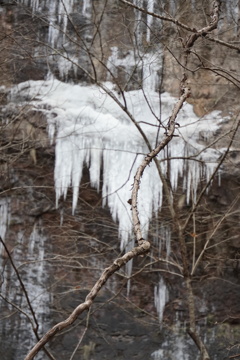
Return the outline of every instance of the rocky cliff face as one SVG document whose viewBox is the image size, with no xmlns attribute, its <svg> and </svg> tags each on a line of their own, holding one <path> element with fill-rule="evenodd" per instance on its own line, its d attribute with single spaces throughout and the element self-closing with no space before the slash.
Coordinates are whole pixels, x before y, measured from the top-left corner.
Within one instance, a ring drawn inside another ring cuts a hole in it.
<svg viewBox="0 0 240 360">
<path fill-rule="evenodd" d="M 153 92 L 159 96 L 166 91 L 173 96 L 179 97 L 179 82 L 182 77 L 183 49 L 181 40 L 187 33 L 174 25 L 128 7 L 120 2 L 109 0 L 77 3 L 35 1 L 1 2 L 0 13 L 0 54 L 1 70 L 0 75 L 1 109 L 0 234 L 8 248 L 1 247 L 1 310 L 2 316 L 0 354 L 2 359 L 21 359 L 36 341 L 27 313 L 33 319 L 17 275 L 11 264 L 11 256 L 23 281 L 38 319 L 40 335 L 52 325 L 66 317 L 77 304 L 82 301 L 104 268 L 119 255 L 118 224 L 113 221 L 108 206 L 102 207 L 102 185 L 104 181 L 104 168 L 101 169 L 99 190 L 93 188 L 87 160 L 84 168 L 75 212 L 72 216 L 72 186 L 56 208 L 54 182 L 55 144 L 57 139 L 50 143 L 48 131 L 55 118 L 58 122 L 69 94 L 58 99 L 60 104 L 39 101 L 39 93 L 33 96 L 26 81 L 40 81 L 55 78 L 64 82 L 89 86 L 94 82 L 111 82 L 113 93 L 120 97 L 122 92 L 144 90 L 147 99 L 151 99 Z M 174 264 L 181 258 L 178 239 L 164 193 L 162 206 L 150 222 L 148 233 L 154 247 L 148 257 L 135 260 L 132 273 L 140 272 L 127 283 L 130 267 L 114 275 L 96 301 L 88 325 L 88 331 L 77 353 L 85 359 L 108 359 L 113 356 L 119 359 L 197 359 L 198 351 L 185 332 L 188 322 L 186 291 L 181 272 Z M 203 197 L 188 228 L 187 239 L 190 266 L 207 246 L 193 280 L 198 328 L 208 347 L 212 359 L 223 359 L 236 354 L 239 341 L 239 133 L 237 132 L 229 152 L 216 176 Z M 222 16 L 218 29 L 197 41 L 188 64 L 188 79 L 192 95 L 188 100 L 197 115 L 201 117 L 215 110 L 221 110 L 222 125 L 209 138 L 208 129 L 201 129 L 196 144 L 219 152 L 219 160 L 223 155 L 222 150 L 228 146 L 238 119 L 238 62 L 239 50 L 222 47 L 218 43 L 207 40 L 210 36 L 238 47 L 238 1 L 230 1 L 222 4 Z M 170 14 L 189 26 L 199 28 L 209 22 L 210 1 L 174 1 L 150 2 L 138 1 L 138 5 L 166 16 Z M 50 347 L 58 360 L 70 357 L 86 326 L 86 319 L 81 317 L 73 330 L 54 340 Z M 186 219 L 193 205 L 194 197 L 187 201 L 186 182 L 190 182 L 189 177 L 179 176 L 178 184 L 175 188 L 173 202 L 182 220 Z M 201 172 L 198 190 L 204 189 L 206 172 Z M 164 97 L 157 117 L 164 123 Z M 166 179 L 170 182 L 173 169 L 167 164 Z M 183 165 L 186 173 L 191 165 Z M 95 107 L 91 104 L 89 112 Z"/>
</svg>

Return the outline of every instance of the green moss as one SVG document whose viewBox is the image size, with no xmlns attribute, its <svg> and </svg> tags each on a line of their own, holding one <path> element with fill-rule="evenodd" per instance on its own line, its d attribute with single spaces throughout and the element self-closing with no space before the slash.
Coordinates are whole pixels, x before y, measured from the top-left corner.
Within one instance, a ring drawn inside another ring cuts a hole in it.
<svg viewBox="0 0 240 360">
<path fill-rule="evenodd" d="M 90 341 L 88 345 L 84 345 L 82 348 L 83 352 L 83 359 L 85 360 L 89 360 L 91 355 L 94 353 L 96 344 L 94 342 Z"/>
</svg>

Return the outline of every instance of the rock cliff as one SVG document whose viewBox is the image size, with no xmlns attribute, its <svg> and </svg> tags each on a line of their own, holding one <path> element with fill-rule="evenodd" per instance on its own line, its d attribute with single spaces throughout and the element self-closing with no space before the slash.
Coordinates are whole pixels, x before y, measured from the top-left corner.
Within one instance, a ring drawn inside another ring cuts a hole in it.
<svg viewBox="0 0 240 360">
<path fill-rule="evenodd" d="M 117 100 L 133 92 L 142 91 L 157 121 L 166 127 L 166 91 L 171 99 L 180 97 L 179 85 L 183 75 L 184 53 L 183 42 L 189 32 L 175 24 L 139 11 L 119 1 L 101 1 L 65 2 L 57 1 L 0 1 L 0 99 L 1 105 L 0 154 L 0 234 L 8 249 L 1 246 L 1 334 L 0 355 L 2 359 L 13 360 L 23 358 L 36 341 L 29 317 L 34 321 L 34 311 L 39 324 L 39 335 L 43 334 L 50 326 L 67 317 L 76 305 L 83 300 L 103 270 L 121 253 L 117 217 L 115 222 L 110 200 L 103 205 L 104 164 L 102 155 L 98 189 L 92 185 L 90 155 L 85 159 L 75 213 L 71 214 L 74 188 L 71 178 L 68 191 L 56 207 L 56 170 L 54 175 L 58 130 L 65 103 L 75 97 L 73 87 L 107 84 Z M 191 88 L 191 96 L 188 100 L 197 118 L 216 119 L 222 122 L 214 131 L 203 127 L 190 137 L 196 153 L 183 153 L 188 160 L 182 164 L 185 174 L 177 176 L 177 186 L 173 185 L 174 166 L 170 165 L 168 149 L 158 161 L 163 164 L 165 180 L 174 195 L 172 202 L 183 224 L 195 206 L 194 192 L 201 193 L 211 176 L 203 167 L 194 169 L 199 181 L 195 190 L 191 184 L 195 183 L 194 175 L 187 176 L 193 158 L 202 164 L 205 158 L 197 158 L 196 154 L 206 148 L 212 151 L 214 164 L 223 160 L 220 168 L 202 197 L 186 230 L 187 253 L 190 269 L 200 260 L 192 279 L 196 312 L 196 325 L 208 348 L 211 359 L 224 359 L 238 357 L 240 312 L 239 305 L 240 284 L 239 279 L 240 243 L 239 238 L 239 193 L 240 173 L 239 132 L 237 128 L 239 108 L 239 74 L 238 64 L 239 50 L 239 3 L 235 0 L 222 3 L 220 22 L 213 33 L 201 36 L 192 49 L 187 67 L 188 84 Z M 181 255 L 178 236 L 165 191 L 163 191 L 162 205 L 150 218 L 148 236 L 152 243 L 152 251 L 145 257 L 134 260 L 133 265 L 116 273 L 97 297 L 89 318 L 81 316 L 71 331 L 57 337 L 50 344 L 51 352 L 59 359 L 69 358 L 87 327 L 87 331 L 76 353 L 84 359 L 162 359 L 198 359 L 199 352 L 187 333 L 189 322 L 187 292 L 181 269 Z M 212 1 L 173 1 L 133 1 L 137 6 L 183 23 L 194 29 L 205 27 L 210 20 Z M 71 84 L 64 96 L 60 92 L 55 103 L 49 90 L 43 101 L 40 95 L 41 86 L 54 79 Z M 90 101 L 82 106 L 87 108 L 89 120 L 98 103 Z M 32 305 L 30 309 L 17 275 L 20 275 Z M 121 113 L 113 109 L 111 121 L 119 116 L 123 123 L 127 121 Z M 37 81 L 42 81 L 38 93 L 31 92 Z M 158 109 L 153 106 L 153 92 L 159 99 Z M 110 113 L 107 101 L 102 107 L 101 113 Z M 57 126 L 51 143 L 51 123 Z M 171 156 L 180 162 L 181 153 Z M 229 43 L 230 47 L 222 46 L 220 41 Z M 180 136 L 185 133 L 180 122 Z M 119 147 L 124 143 L 119 135 Z M 181 119 L 190 114 L 186 110 Z M 36 359 L 44 359 L 41 353 Z M 130 211 L 128 203 L 123 205 Z M 15 263 L 15 271 L 10 259 Z"/>
</svg>

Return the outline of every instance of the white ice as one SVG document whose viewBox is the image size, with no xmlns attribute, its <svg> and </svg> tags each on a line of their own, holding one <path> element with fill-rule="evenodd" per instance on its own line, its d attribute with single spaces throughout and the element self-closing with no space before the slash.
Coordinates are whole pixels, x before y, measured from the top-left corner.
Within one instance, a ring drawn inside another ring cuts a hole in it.
<svg viewBox="0 0 240 360">
<path fill-rule="evenodd" d="M 161 325 L 163 318 L 163 314 L 165 306 L 169 299 L 168 290 L 166 285 L 162 277 L 161 277 L 158 285 L 155 285 L 154 292 L 154 300 L 155 306 L 159 317 L 159 321 Z"/>
<path fill-rule="evenodd" d="M 4 241 L 7 230 L 7 229 L 10 219 L 10 208 L 9 210 L 10 204 L 10 200 L 6 198 L 2 198 L 4 199 L 0 199 L 0 236 Z"/>
<path fill-rule="evenodd" d="M 109 206 L 114 221 L 119 222 L 119 234 L 122 250 L 132 238 L 132 224 L 130 207 L 127 201 L 131 198 L 131 191 L 134 175 L 144 155 L 149 152 L 142 136 L 128 116 L 106 92 L 94 86 L 75 85 L 59 81 L 49 76 L 47 81 L 31 81 L 20 84 L 12 90 L 12 100 L 21 98 L 26 101 L 31 99 L 31 104 L 47 115 L 50 140 L 56 144 L 55 178 L 56 198 L 57 205 L 61 196 L 66 199 L 69 186 L 73 188 L 73 214 L 77 204 L 83 168 L 86 164 L 89 169 L 91 185 L 102 192 L 103 206 Z M 209 138 L 218 127 L 219 113 L 213 113 L 199 120 L 194 113 L 191 105 L 185 104 L 178 117 L 179 128 L 174 139 L 158 156 L 163 174 L 169 173 L 173 191 L 179 186 L 179 178 L 183 179 L 182 184 L 188 203 L 191 197 L 195 201 L 199 182 L 204 179 L 208 181 L 216 165 L 215 163 L 220 155 L 216 150 L 209 148 L 204 150 L 204 146 L 198 142 L 199 134 Z M 177 100 L 167 93 L 161 94 L 161 111 L 158 88 L 160 81 L 159 74 L 162 64 L 160 47 L 152 52 L 141 54 L 136 60 L 136 54 L 130 50 L 127 55 L 121 54 L 117 47 L 113 47 L 107 65 L 115 77 L 120 67 L 129 75 L 136 64 L 141 73 L 143 90 L 130 91 L 125 93 L 128 110 L 147 137 L 152 148 L 165 136 L 162 128 L 158 135 L 158 117 L 161 112 L 161 120 L 166 125 L 172 110 Z M 153 161 L 142 177 L 138 204 L 143 236 L 147 236 L 149 224 L 153 213 L 157 213 L 162 203 L 162 184 Z M 49 17 L 52 24 L 49 28 L 49 43 L 52 47 L 58 41 L 60 24 L 65 29 L 67 25 L 65 9 L 69 14 L 73 9 L 74 1 L 65 2 L 65 8 L 61 2 L 54 0 L 49 4 Z M 60 57 L 58 64 L 61 77 L 65 78 L 73 64 Z M 105 84 L 119 103 L 124 104 L 123 100 L 110 82 Z M 136 25 L 139 29 L 141 14 L 136 10 Z M 84 0 L 82 12 L 86 12 L 89 7 L 89 1 Z M 151 12 L 154 8 L 155 0 L 151 0 L 147 6 Z M 135 1 L 140 6 L 144 5 L 142 0 Z M 31 1 L 32 7 L 36 7 L 36 1 Z M 152 20 L 149 16 L 147 21 L 150 26 Z M 166 160 L 171 158 L 170 168 Z M 186 157 L 191 159 L 186 161 Z"/>
<path fill-rule="evenodd" d="M 73 213 L 77 205 L 79 188 L 81 180 L 83 167 L 86 163 L 89 169 L 91 185 L 98 190 L 102 189 L 103 206 L 109 206 L 113 219 L 119 223 L 119 233 L 121 240 L 121 247 L 124 248 L 132 235 L 132 224 L 130 207 L 127 202 L 131 197 L 131 192 L 134 174 L 144 155 L 148 153 L 148 149 L 140 133 L 125 113 L 109 95 L 95 86 L 86 86 L 67 84 L 54 79 L 47 81 L 32 81 L 20 84 L 12 90 L 12 100 L 20 98 L 28 102 L 31 97 L 33 106 L 46 114 L 48 120 L 49 134 L 51 141 L 56 143 L 55 179 L 56 197 L 57 205 L 61 196 L 65 199 L 69 187 L 73 187 Z M 179 115 L 178 120 L 180 126 L 176 133 L 180 136 L 174 138 L 167 148 L 158 156 L 164 176 L 167 170 L 166 157 L 174 158 L 170 163 L 170 179 L 174 190 L 179 184 L 179 177 L 183 178 L 183 190 L 187 193 L 188 202 L 192 193 L 195 198 L 199 182 L 203 179 L 207 181 L 210 177 L 220 153 L 212 148 L 205 149 L 198 141 L 199 133 L 204 131 L 205 136 L 210 136 L 218 128 L 219 114 L 215 112 L 201 119 L 195 115 L 191 105 L 185 104 Z M 142 179 L 139 197 L 139 214 L 144 236 L 146 236 L 152 215 L 160 209 L 162 202 L 162 185 L 155 166 L 152 162 L 146 170 Z M 158 123 L 146 103 L 142 91 L 138 90 L 125 93 L 128 108 L 146 135 L 152 147 L 155 145 Z M 163 93 L 161 98 L 162 108 L 162 122 L 168 119 L 176 100 L 167 93 Z M 159 114 L 159 94 L 153 91 L 147 90 L 151 100 L 152 111 Z M 120 103 L 122 98 L 112 89 L 112 84 L 106 84 Z M 161 129 L 159 139 L 165 135 Z M 183 157 L 192 157 L 188 162 Z M 204 164 L 195 160 L 203 160 Z"/>
<path fill-rule="evenodd" d="M 147 15 L 147 24 L 146 41 L 149 42 L 150 42 L 151 32 L 151 28 L 153 20 L 153 17 L 151 15 Z M 154 8 L 155 2 L 157 0 L 149 0 L 147 3 L 147 11 L 150 12 L 154 12 Z"/>
<path fill-rule="evenodd" d="M 10 200 L 7 198 L 2 198 L 4 199 L 0 199 L 0 236 L 3 241 L 5 240 L 5 237 L 10 220 Z M 4 252 L 4 248 L 2 244 L 0 242 L 0 267 L 2 262 L 1 256 L 2 256 Z"/>
</svg>

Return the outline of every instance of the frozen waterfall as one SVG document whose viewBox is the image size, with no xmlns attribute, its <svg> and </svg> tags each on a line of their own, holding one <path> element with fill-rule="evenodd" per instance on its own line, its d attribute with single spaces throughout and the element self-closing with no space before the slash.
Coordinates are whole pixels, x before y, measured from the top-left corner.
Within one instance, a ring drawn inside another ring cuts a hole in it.
<svg viewBox="0 0 240 360">
<path fill-rule="evenodd" d="M 125 247 L 132 234 L 131 210 L 128 201 L 131 197 L 131 189 L 135 172 L 143 157 L 148 151 L 146 144 L 137 129 L 124 112 L 109 95 L 95 86 L 85 86 L 63 83 L 55 79 L 46 81 L 32 81 L 20 84 L 12 90 L 12 100 L 20 96 L 22 100 L 32 98 L 31 104 L 39 111 L 45 113 L 48 120 L 49 135 L 52 142 L 56 141 L 55 183 L 57 204 L 62 195 L 65 199 L 69 187 L 73 187 L 73 213 L 77 205 L 79 188 L 84 164 L 88 166 L 90 175 L 91 186 L 102 190 L 103 206 L 108 205 L 110 209 L 113 219 L 119 223 L 119 235 L 121 239 L 121 248 Z M 177 131 L 178 137 L 174 138 L 167 148 L 158 157 L 164 176 L 167 172 L 166 159 L 173 158 L 170 162 L 170 180 L 174 190 L 179 186 L 179 178 L 184 178 L 182 191 L 187 193 L 187 202 L 191 195 L 195 198 L 199 182 L 203 179 L 207 182 L 216 166 L 214 162 L 219 158 L 219 152 L 211 148 L 206 148 L 198 142 L 199 132 L 209 136 L 218 128 L 219 114 L 215 112 L 199 120 L 194 113 L 191 105 L 185 104 L 179 115 L 178 120 L 180 126 Z M 139 197 L 139 213 L 144 235 L 147 235 L 150 220 L 153 212 L 157 213 L 162 203 L 162 184 L 160 180 L 154 162 L 146 170 L 142 179 Z M 156 139 L 157 121 L 144 100 L 144 94 L 139 90 L 125 93 L 128 108 L 148 138 L 153 147 Z M 176 100 L 167 93 L 163 93 L 161 101 L 162 105 L 162 119 L 167 121 Z M 159 113 L 159 95 L 152 90 L 151 95 L 151 106 L 155 113 Z M 118 100 L 123 101 L 108 83 L 107 84 Z M 164 136 L 162 128 L 159 138 Z"/>
<path fill-rule="evenodd" d="M 23 6 L 30 7 L 33 15 L 43 12 L 46 16 L 46 61 L 49 71 L 45 80 L 23 82 L 11 89 L 10 101 L 23 105 L 32 112 L 32 108 L 45 114 L 48 124 L 48 132 L 50 140 L 55 146 L 55 166 L 54 175 L 57 207 L 62 198 L 66 199 L 69 188 L 73 192 L 72 207 L 73 214 L 78 204 L 81 183 L 84 166 L 89 169 L 90 181 L 92 187 L 102 194 L 102 206 L 108 206 L 113 219 L 118 225 L 121 249 L 130 250 L 134 245 L 131 208 L 129 202 L 134 176 L 138 167 L 149 149 L 141 134 L 135 125 L 139 126 L 147 138 L 152 149 L 165 137 L 163 125 L 159 129 L 159 124 L 167 125 L 177 99 L 160 90 L 163 47 L 157 42 L 151 42 L 156 19 L 135 10 L 133 45 L 127 44 L 121 48 L 121 42 L 109 41 L 109 47 L 106 51 L 106 76 L 102 88 L 92 85 L 65 83 L 58 80 L 52 75 L 51 70 L 63 81 L 71 80 L 69 74 L 75 74 L 75 80 L 79 80 L 78 71 L 83 69 L 85 77 L 88 71 L 89 58 L 83 56 L 83 50 L 76 40 L 74 32 L 67 32 L 71 14 L 78 15 L 77 20 L 84 28 L 81 36 L 87 43 L 91 40 L 92 12 L 92 3 L 88 0 L 78 3 L 73 0 L 63 1 L 55 0 L 48 2 L 41 0 L 18 0 Z M 198 188 L 201 181 L 208 182 L 217 165 L 221 153 L 212 147 L 206 145 L 205 139 L 209 139 L 218 128 L 221 117 L 218 112 L 213 112 L 200 119 L 196 116 L 191 105 L 186 103 L 178 115 L 176 135 L 168 145 L 157 157 L 163 176 L 168 177 L 173 190 L 183 194 L 186 202 L 196 201 Z M 138 202 L 139 215 L 144 238 L 147 237 L 151 219 L 161 208 L 163 200 L 163 185 L 153 161 L 142 176 Z M 46 269 L 44 248 L 46 239 L 35 226 L 28 240 L 30 257 L 34 260 L 34 253 L 37 254 L 39 264 L 29 267 L 29 275 L 26 279 L 29 293 L 39 294 L 45 302 L 49 301 L 41 284 L 45 282 L 44 274 Z M 162 277 L 154 289 L 154 300 L 160 323 L 163 319 L 164 308 L 168 300 L 168 289 Z M 166 259 L 171 255 L 171 229 L 161 223 L 155 241 L 160 253 L 166 253 Z M 0 203 L 0 235 L 4 238 L 6 230 L 8 213 L 8 204 Z M 143 1 L 132 0 L 134 4 L 146 7 L 149 12 L 153 12 L 159 3 L 155 0 Z M 37 298 L 32 297 L 34 305 L 39 308 L 40 315 L 44 318 L 44 310 Z M 162 359 L 164 355 L 163 348 L 153 353 L 154 359 Z M 119 83 L 125 91 L 123 99 L 116 89 Z M 175 1 L 170 1 L 170 11 L 175 12 Z M 127 266 L 127 274 L 131 275 L 132 261 Z M 122 108 L 126 107 L 136 124 Z M 48 65 L 50 59 L 55 63 L 55 68 Z M 36 47 L 34 51 L 40 55 L 42 50 Z M 177 348 L 179 360 L 182 349 Z M 135 84 L 130 83 L 135 76 Z M 128 293 L 130 288 L 128 281 Z"/>
<path fill-rule="evenodd" d="M 46 81 L 32 81 L 20 84 L 11 91 L 12 101 L 19 97 L 26 101 L 30 99 L 33 107 L 46 114 L 50 139 L 56 144 L 55 181 L 57 205 L 61 196 L 65 199 L 70 186 L 73 190 L 73 213 L 77 205 L 83 168 L 86 164 L 89 169 L 91 185 L 102 192 L 103 206 L 108 205 L 114 220 L 119 223 L 119 236 L 121 240 L 121 249 L 125 248 L 132 235 L 131 209 L 128 201 L 131 197 L 131 189 L 134 175 L 144 155 L 149 151 L 140 133 L 127 115 L 106 92 L 95 86 L 74 85 L 57 81 L 51 73 Z M 160 46 L 154 46 L 154 52 L 138 49 L 139 54 L 130 49 L 125 53 L 116 46 L 112 47 L 106 65 L 109 70 L 106 86 L 118 102 L 125 106 L 122 98 L 115 90 L 111 80 L 117 77 L 119 69 L 124 69 L 124 73 L 129 75 L 137 67 L 141 90 L 124 92 L 128 110 L 147 137 L 153 149 L 165 134 L 163 128 L 158 132 L 159 123 L 158 118 L 161 113 L 161 122 L 166 125 L 176 100 L 167 93 L 161 94 L 161 102 L 159 98 L 160 71 L 162 64 L 162 50 Z M 220 154 L 212 148 L 205 148 L 199 141 L 199 134 L 209 137 L 218 127 L 219 114 L 215 112 L 199 120 L 195 114 L 190 104 L 185 104 L 178 117 L 179 128 L 174 139 L 158 156 L 163 175 L 169 174 L 173 191 L 179 186 L 181 177 L 182 191 L 187 194 L 185 201 L 189 202 L 191 197 L 195 202 L 198 185 L 201 180 L 208 181 L 215 167 Z M 71 69 L 76 71 L 80 59 L 71 51 L 65 57 L 65 36 L 70 14 L 75 11 L 77 5 L 73 0 L 66 2 L 54 0 L 45 9 L 48 13 L 49 24 L 48 31 L 48 43 L 52 48 L 61 49 L 63 56 L 57 56 L 57 63 L 60 77 L 66 80 Z M 147 236 L 150 221 L 153 213 L 157 213 L 162 204 L 162 184 L 153 162 L 146 170 L 142 179 L 139 197 L 139 214 L 144 236 Z M 137 41 L 141 44 L 142 35 L 141 28 L 145 24 L 140 11 L 134 11 Z M 90 19 L 91 7 L 89 0 L 84 0 L 79 9 L 84 20 Z M 41 11 L 44 1 L 32 1 L 18 0 L 23 4 L 30 4 L 33 12 Z M 150 41 L 150 29 L 153 19 L 148 14 L 146 40 Z M 149 11 L 154 11 L 156 0 L 150 0 L 147 7 Z M 133 2 L 140 6 L 144 4 L 142 0 Z"/>
</svg>

